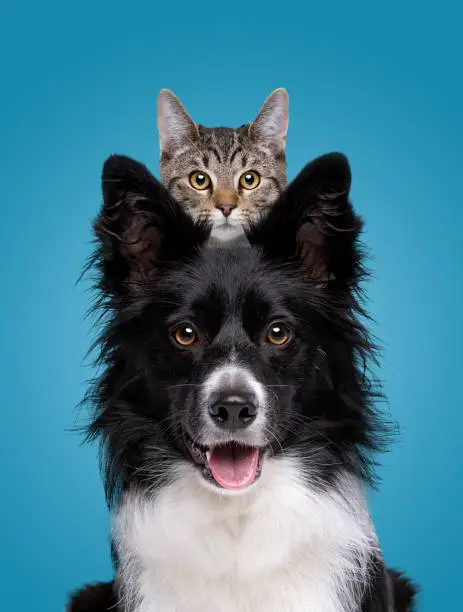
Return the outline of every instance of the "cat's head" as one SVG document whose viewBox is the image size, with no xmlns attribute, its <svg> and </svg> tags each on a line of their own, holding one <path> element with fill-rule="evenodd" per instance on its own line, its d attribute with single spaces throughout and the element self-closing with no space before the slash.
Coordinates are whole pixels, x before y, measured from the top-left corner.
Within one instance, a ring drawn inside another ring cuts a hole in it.
<svg viewBox="0 0 463 612">
<path fill-rule="evenodd" d="M 286 185 L 286 172 L 285 147 L 288 124 L 288 95 L 284 89 L 277 89 L 268 97 L 254 121 L 235 129 L 222 127 L 210 128 L 197 124 L 192 120 L 179 100 L 171 91 L 165 89 L 160 92 L 158 99 L 158 122 L 161 153 L 160 168 L 162 182 L 177 201 L 181 202 L 189 214 L 196 220 L 207 220 L 212 223 L 214 233 L 221 241 L 233 236 L 238 228 L 249 226 L 268 210 Z"/>
</svg>

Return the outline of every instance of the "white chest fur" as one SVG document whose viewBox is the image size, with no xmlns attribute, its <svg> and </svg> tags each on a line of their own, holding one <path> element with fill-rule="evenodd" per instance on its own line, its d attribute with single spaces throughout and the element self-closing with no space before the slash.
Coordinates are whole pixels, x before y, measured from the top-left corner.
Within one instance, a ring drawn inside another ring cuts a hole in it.
<svg viewBox="0 0 463 612">
<path fill-rule="evenodd" d="M 132 612 L 298 612 L 354 612 L 359 609 L 359 591 L 351 585 L 362 584 L 366 573 L 368 556 L 377 545 L 359 482 L 347 475 L 340 480 L 337 488 L 324 493 L 314 492 L 303 481 L 297 459 L 285 458 L 266 460 L 260 481 L 251 489 L 239 495 L 222 495 L 203 486 L 195 469 L 188 465 L 181 466 L 173 483 L 157 493 L 153 499 L 134 494 L 127 495 L 117 512 L 114 523 L 114 533 L 121 563 L 120 578 L 125 586 L 128 609 Z"/>
</svg>

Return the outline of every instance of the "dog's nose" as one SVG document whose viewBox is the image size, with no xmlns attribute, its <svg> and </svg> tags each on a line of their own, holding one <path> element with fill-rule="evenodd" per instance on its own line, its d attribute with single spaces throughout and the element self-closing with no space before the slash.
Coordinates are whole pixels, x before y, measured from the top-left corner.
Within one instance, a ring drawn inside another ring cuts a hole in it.
<svg viewBox="0 0 463 612">
<path fill-rule="evenodd" d="M 230 204 L 216 204 L 216 208 L 220 210 L 225 217 L 231 216 L 230 215 L 232 211 L 232 210 L 236 208 L 238 206 L 235 204 Z"/>
<path fill-rule="evenodd" d="M 257 415 L 257 407 L 254 400 L 250 395 L 238 394 L 228 394 L 220 397 L 209 406 L 209 414 L 216 425 L 223 429 L 234 431 L 248 427 L 255 419 Z"/>
</svg>

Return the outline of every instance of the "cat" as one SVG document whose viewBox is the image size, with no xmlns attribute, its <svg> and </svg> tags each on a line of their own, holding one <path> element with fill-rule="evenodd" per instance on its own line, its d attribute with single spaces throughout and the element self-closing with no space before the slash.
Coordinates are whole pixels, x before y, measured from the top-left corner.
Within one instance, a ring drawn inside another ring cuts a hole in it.
<svg viewBox="0 0 463 612">
<path fill-rule="evenodd" d="M 230 244 L 246 240 L 244 230 L 266 214 L 287 184 L 285 148 L 289 117 L 289 98 L 285 89 L 281 88 L 273 91 L 268 97 L 254 121 L 235 129 L 226 127 L 208 128 L 194 122 L 178 98 L 168 89 L 161 90 L 158 97 L 157 112 L 160 148 L 161 152 L 160 165 L 161 180 L 174 199 L 178 201 L 195 221 L 206 223 L 211 226 L 210 243 Z"/>
</svg>

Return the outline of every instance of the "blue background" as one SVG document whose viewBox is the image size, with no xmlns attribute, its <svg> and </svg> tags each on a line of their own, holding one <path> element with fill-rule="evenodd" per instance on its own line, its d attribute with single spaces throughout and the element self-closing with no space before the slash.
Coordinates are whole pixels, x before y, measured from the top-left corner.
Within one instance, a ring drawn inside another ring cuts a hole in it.
<svg viewBox="0 0 463 612">
<path fill-rule="evenodd" d="M 109 578 L 108 518 L 97 468 L 96 448 L 80 447 L 80 438 L 65 430 L 84 420 L 74 410 L 93 371 L 82 362 L 91 338 L 89 323 L 82 318 L 90 300 L 84 285 L 74 286 L 90 247 L 90 223 L 100 205 L 100 169 L 107 155 L 118 151 L 145 162 L 157 173 L 158 147 L 155 117 L 155 98 L 160 87 L 173 88 L 199 123 L 238 125 L 252 119 L 270 90 L 284 85 L 291 95 L 288 157 L 290 178 L 313 156 L 336 149 L 349 155 L 354 174 L 353 199 L 367 222 L 367 239 L 373 251 L 374 280 L 368 286 L 376 332 L 385 343 L 383 373 L 391 414 L 403 425 L 400 440 L 383 460 L 381 492 L 371 495 L 372 510 L 388 563 L 403 568 L 422 584 L 421 611 L 460 610 L 463 593 L 461 574 L 462 459 L 461 436 L 463 413 L 461 402 L 462 362 L 462 163 L 461 14 L 447 0 L 431 6 L 413 2 L 297 4 L 241 3 L 155 4 L 84 1 L 77 3 L 11 3 L 2 9 L 0 32 L 1 176 L 0 223 L 1 275 L 0 328 L 1 404 L 1 525 L 0 590 L 4 612 L 61 610 L 66 592 L 86 581 Z"/>
</svg>

